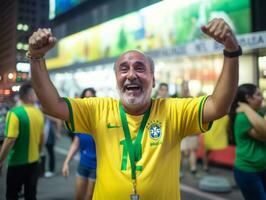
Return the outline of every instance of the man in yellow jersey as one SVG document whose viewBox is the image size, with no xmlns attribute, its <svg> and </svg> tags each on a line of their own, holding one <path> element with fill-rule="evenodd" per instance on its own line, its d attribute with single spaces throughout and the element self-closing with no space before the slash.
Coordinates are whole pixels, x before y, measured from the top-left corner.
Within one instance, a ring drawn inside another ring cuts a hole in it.
<svg viewBox="0 0 266 200">
<path fill-rule="evenodd" d="M 8 112 L 7 116 L 4 142 L 0 152 L 0 169 L 8 154 L 8 166 L 6 180 L 6 199 L 9 200 L 18 199 L 18 194 L 24 184 L 24 191 L 25 199 L 32 200 L 36 199 L 37 182 L 39 174 L 39 166 L 38 168 L 39 155 L 42 145 L 43 138 L 44 118 L 42 113 L 39 109 L 35 107 L 36 97 L 35 93 L 30 83 L 23 84 L 19 91 L 19 96 L 22 104 L 13 108 Z"/>
<path fill-rule="evenodd" d="M 118 91 L 120 99 L 106 98 L 93 98 L 83 99 L 61 98 L 50 80 L 46 67 L 44 56 L 55 44 L 56 39 L 48 29 L 39 29 L 29 38 L 29 50 L 26 56 L 30 59 L 33 84 L 36 93 L 44 109 L 48 114 L 66 121 L 69 128 L 72 132 L 90 133 L 94 137 L 96 145 L 97 169 L 97 178 L 93 200 L 122 200 L 126 199 L 157 200 L 180 200 L 179 181 L 179 173 L 177 169 L 180 163 L 180 143 L 183 137 L 195 133 L 207 131 L 212 121 L 226 114 L 235 94 L 238 82 L 238 56 L 241 55 L 241 50 L 230 27 L 221 19 L 215 19 L 202 27 L 202 31 L 225 46 L 224 66 L 220 78 L 212 95 L 207 97 L 181 99 L 175 98 L 167 98 L 151 99 L 151 90 L 155 86 L 154 67 L 153 60 L 142 52 L 135 50 L 128 51 L 119 56 L 114 65 Z"/>
</svg>

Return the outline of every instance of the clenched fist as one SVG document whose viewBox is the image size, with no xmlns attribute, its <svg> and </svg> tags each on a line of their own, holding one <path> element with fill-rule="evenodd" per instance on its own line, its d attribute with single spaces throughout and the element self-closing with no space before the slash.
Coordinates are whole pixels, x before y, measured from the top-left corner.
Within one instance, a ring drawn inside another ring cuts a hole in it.
<svg viewBox="0 0 266 200">
<path fill-rule="evenodd" d="M 45 28 L 41 29 L 39 27 L 38 31 L 33 33 L 28 42 L 29 42 L 29 55 L 34 58 L 40 58 L 44 56 L 55 44 L 57 40 L 56 39 L 52 34 L 50 30 Z"/>
<path fill-rule="evenodd" d="M 203 32 L 214 39 L 218 42 L 224 45 L 225 49 L 226 50 L 230 52 L 237 51 L 239 48 L 238 43 L 234 34 L 231 28 L 230 27 L 223 19 L 219 18 L 216 18 L 212 20 L 205 26 L 202 26 L 201 28 Z"/>
</svg>

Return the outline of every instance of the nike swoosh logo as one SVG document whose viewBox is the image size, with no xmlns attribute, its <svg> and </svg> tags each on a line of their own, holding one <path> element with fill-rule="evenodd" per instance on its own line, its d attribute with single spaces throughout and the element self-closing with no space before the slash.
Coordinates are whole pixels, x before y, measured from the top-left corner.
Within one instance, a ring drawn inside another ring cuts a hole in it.
<svg viewBox="0 0 266 200">
<path fill-rule="evenodd" d="M 117 125 L 113 125 L 110 123 L 108 123 L 107 126 L 107 128 L 120 128 L 122 126 Z"/>
</svg>

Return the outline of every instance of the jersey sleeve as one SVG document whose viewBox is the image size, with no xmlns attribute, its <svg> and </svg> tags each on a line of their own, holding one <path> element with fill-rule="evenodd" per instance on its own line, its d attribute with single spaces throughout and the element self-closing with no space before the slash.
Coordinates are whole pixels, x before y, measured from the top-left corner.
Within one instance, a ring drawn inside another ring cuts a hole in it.
<svg viewBox="0 0 266 200">
<path fill-rule="evenodd" d="M 181 137 L 184 137 L 190 135 L 202 133 L 207 131 L 211 128 L 212 122 L 206 123 L 202 122 L 204 106 L 208 96 L 202 96 L 204 97 L 190 98 L 182 100 L 183 102 L 180 107 L 179 110 L 181 118 L 179 121 L 181 121 L 179 128 L 179 132 L 181 133 Z"/>
<path fill-rule="evenodd" d="M 65 123 L 68 130 L 72 132 L 79 133 L 93 133 L 95 129 L 95 110 L 94 103 L 93 98 L 79 99 L 68 98 L 64 98 L 64 99 L 67 104 L 69 111 L 70 121 Z"/>
<path fill-rule="evenodd" d="M 5 131 L 5 137 L 8 138 L 17 138 L 19 133 L 19 120 L 15 113 L 10 111 L 7 114 L 6 120 Z"/>
</svg>

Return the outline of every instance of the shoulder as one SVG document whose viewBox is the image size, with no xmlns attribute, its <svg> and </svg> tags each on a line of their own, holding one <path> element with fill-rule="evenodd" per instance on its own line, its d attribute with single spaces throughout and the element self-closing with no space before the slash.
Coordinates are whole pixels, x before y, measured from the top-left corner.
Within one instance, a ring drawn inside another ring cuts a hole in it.
<svg viewBox="0 0 266 200">
<path fill-rule="evenodd" d="M 115 103 L 120 101 L 117 99 L 112 98 L 100 97 L 92 97 L 90 98 L 64 98 L 64 99 L 68 104 L 68 102 L 72 104 L 77 104 L 81 103 L 79 104 L 93 103 L 97 104 L 98 103 Z"/>
<path fill-rule="evenodd" d="M 242 120 L 240 121 L 244 120 L 247 120 L 248 119 L 245 113 L 243 112 L 239 112 L 241 113 L 237 113 L 236 118 L 236 120 Z"/>
<path fill-rule="evenodd" d="M 155 105 L 174 105 L 179 107 L 182 106 L 187 106 L 202 103 L 200 102 L 205 102 L 205 101 L 207 98 L 207 96 L 203 96 L 201 97 L 197 97 L 181 98 L 163 98 L 155 99 L 153 100 Z"/>
<path fill-rule="evenodd" d="M 14 113 L 18 111 L 19 110 L 23 109 L 23 106 L 16 106 L 12 108 L 8 111 L 10 112 L 14 112 Z"/>
<path fill-rule="evenodd" d="M 25 106 L 18 106 L 11 108 L 8 112 L 8 114 L 15 114 L 17 116 L 21 115 L 22 113 L 26 112 Z"/>
</svg>

